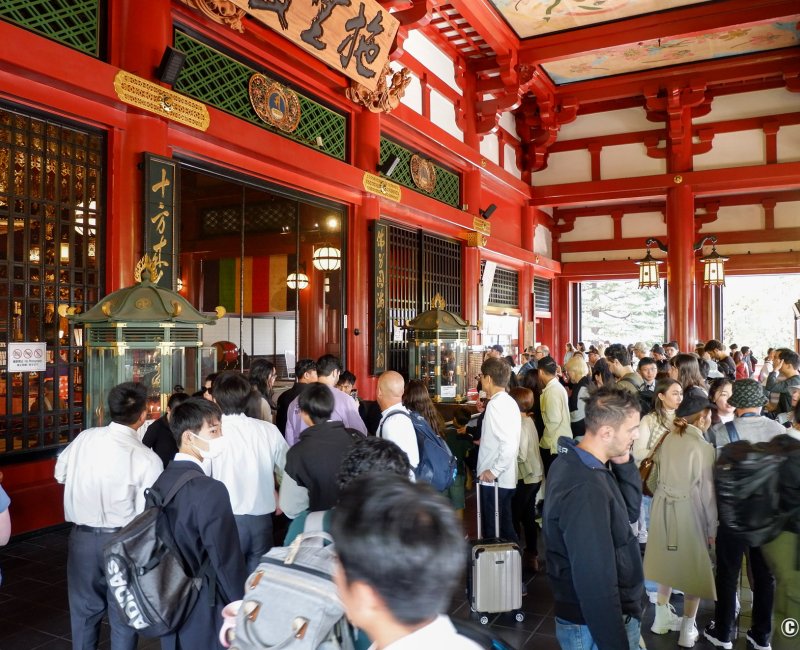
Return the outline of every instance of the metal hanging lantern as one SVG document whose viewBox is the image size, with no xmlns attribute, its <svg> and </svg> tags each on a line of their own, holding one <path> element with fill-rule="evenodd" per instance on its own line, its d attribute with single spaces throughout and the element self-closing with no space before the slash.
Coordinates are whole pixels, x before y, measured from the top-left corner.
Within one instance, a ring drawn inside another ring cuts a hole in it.
<svg viewBox="0 0 800 650">
<path fill-rule="evenodd" d="M 639 267 L 639 288 L 660 288 L 660 276 L 659 267 L 664 261 L 653 258 L 650 251 L 650 245 L 648 242 L 646 256 L 642 259 L 635 262 Z"/>
<path fill-rule="evenodd" d="M 714 286 L 725 286 L 725 273 L 724 264 L 730 259 L 717 253 L 715 246 L 712 245 L 712 251 L 709 255 L 702 257 L 700 261 L 704 264 L 704 275 L 703 284 L 705 287 Z"/>
</svg>

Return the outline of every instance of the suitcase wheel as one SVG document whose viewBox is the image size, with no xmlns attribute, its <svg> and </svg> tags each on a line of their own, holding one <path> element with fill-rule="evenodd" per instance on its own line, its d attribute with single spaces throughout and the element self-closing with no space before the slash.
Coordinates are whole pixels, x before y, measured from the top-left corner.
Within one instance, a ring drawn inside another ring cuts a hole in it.
<svg viewBox="0 0 800 650">
<path fill-rule="evenodd" d="M 523 612 L 519 611 L 515 613 L 515 620 L 518 622 L 524 622 L 525 618 L 525 614 Z"/>
<path fill-rule="evenodd" d="M 489 619 L 488 615 L 485 614 L 481 614 L 479 620 L 482 625 L 486 625 L 489 623 Z"/>
</svg>

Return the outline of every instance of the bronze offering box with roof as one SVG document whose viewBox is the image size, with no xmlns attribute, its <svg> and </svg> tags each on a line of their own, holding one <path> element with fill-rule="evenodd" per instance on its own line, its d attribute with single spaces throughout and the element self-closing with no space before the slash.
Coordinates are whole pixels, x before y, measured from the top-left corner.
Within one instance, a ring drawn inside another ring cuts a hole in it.
<svg viewBox="0 0 800 650">
<path fill-rule="evenodd" d="M 460 403 L 466 400 L 467 343 L 470 324 L 458 315 L 445 310 L 445 302 L 441 295 L 437 294 L 432 301 L 432 307 L 407 323 L 409 347 L 409 379 L 421 379 L 426 385 L 434 402 L 450 402 Z"/>
<path fill-rule="evenodd" d="M 214 367 L 214 349 L 202 348 L 202 330 L 205 325 L 214 325 L 225 309 L 218 307 L 216 315 L 210 317 L 198 311 L 180 294 L 151 282 L 157 271 L 152 260 L 145 256 L 137 265 L 134 276 L 137 284 L 109 294 L 84 314 L 75 314 L 73 309 L 62 306 L 66 316 L 76 325 L 83 325 L 86 356 L 86 428 L 107 424 L 104 412 L 109 390 L 121 382 L 132 381 L 144 384 L 148 393 L 148 419 L 155 419 L 165 412 L 168 398 L 178 384 L 190 394 L 200 389 L 202 368 Z"/>
</svg>

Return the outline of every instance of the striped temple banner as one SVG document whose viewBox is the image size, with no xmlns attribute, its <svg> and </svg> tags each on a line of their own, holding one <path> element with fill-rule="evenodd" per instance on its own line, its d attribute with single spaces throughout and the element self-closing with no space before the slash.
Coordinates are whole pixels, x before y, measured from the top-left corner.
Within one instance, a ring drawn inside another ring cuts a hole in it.
<svg viewBox="0 0 800 650">
<path fill-rule="evenodd" d="M 230 313 L 242 313 L 249 314 L 293 310 L 295 301 L 294 292 L 287 287 L 286 280 L 290 268 L 294 267 L 294 255 L 274 255 L 257 257 L 209 259 L 203 260 L 203 311 L 211 311 L 218 305 L 222 306 Z"/>
</svg>

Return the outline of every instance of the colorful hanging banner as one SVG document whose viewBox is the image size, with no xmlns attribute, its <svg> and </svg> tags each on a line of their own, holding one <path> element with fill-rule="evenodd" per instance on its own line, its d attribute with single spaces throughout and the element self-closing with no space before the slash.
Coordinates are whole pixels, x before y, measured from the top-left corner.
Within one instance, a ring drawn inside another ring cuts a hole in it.
<svg viewBox="0 0 800 650">
<path fill-rule="evenodd" d="M 208 310 L 210 305 L 221 305 L 230 313 L 241 314 L 251 314 L 290 311 L 294 309 L 293 298 L 294 292 L 288 289 L 286 282 L 290 260 L 288 254 L 256 257 L 208 259 L 203 261 L 203 309 Z"/>
</svg>

